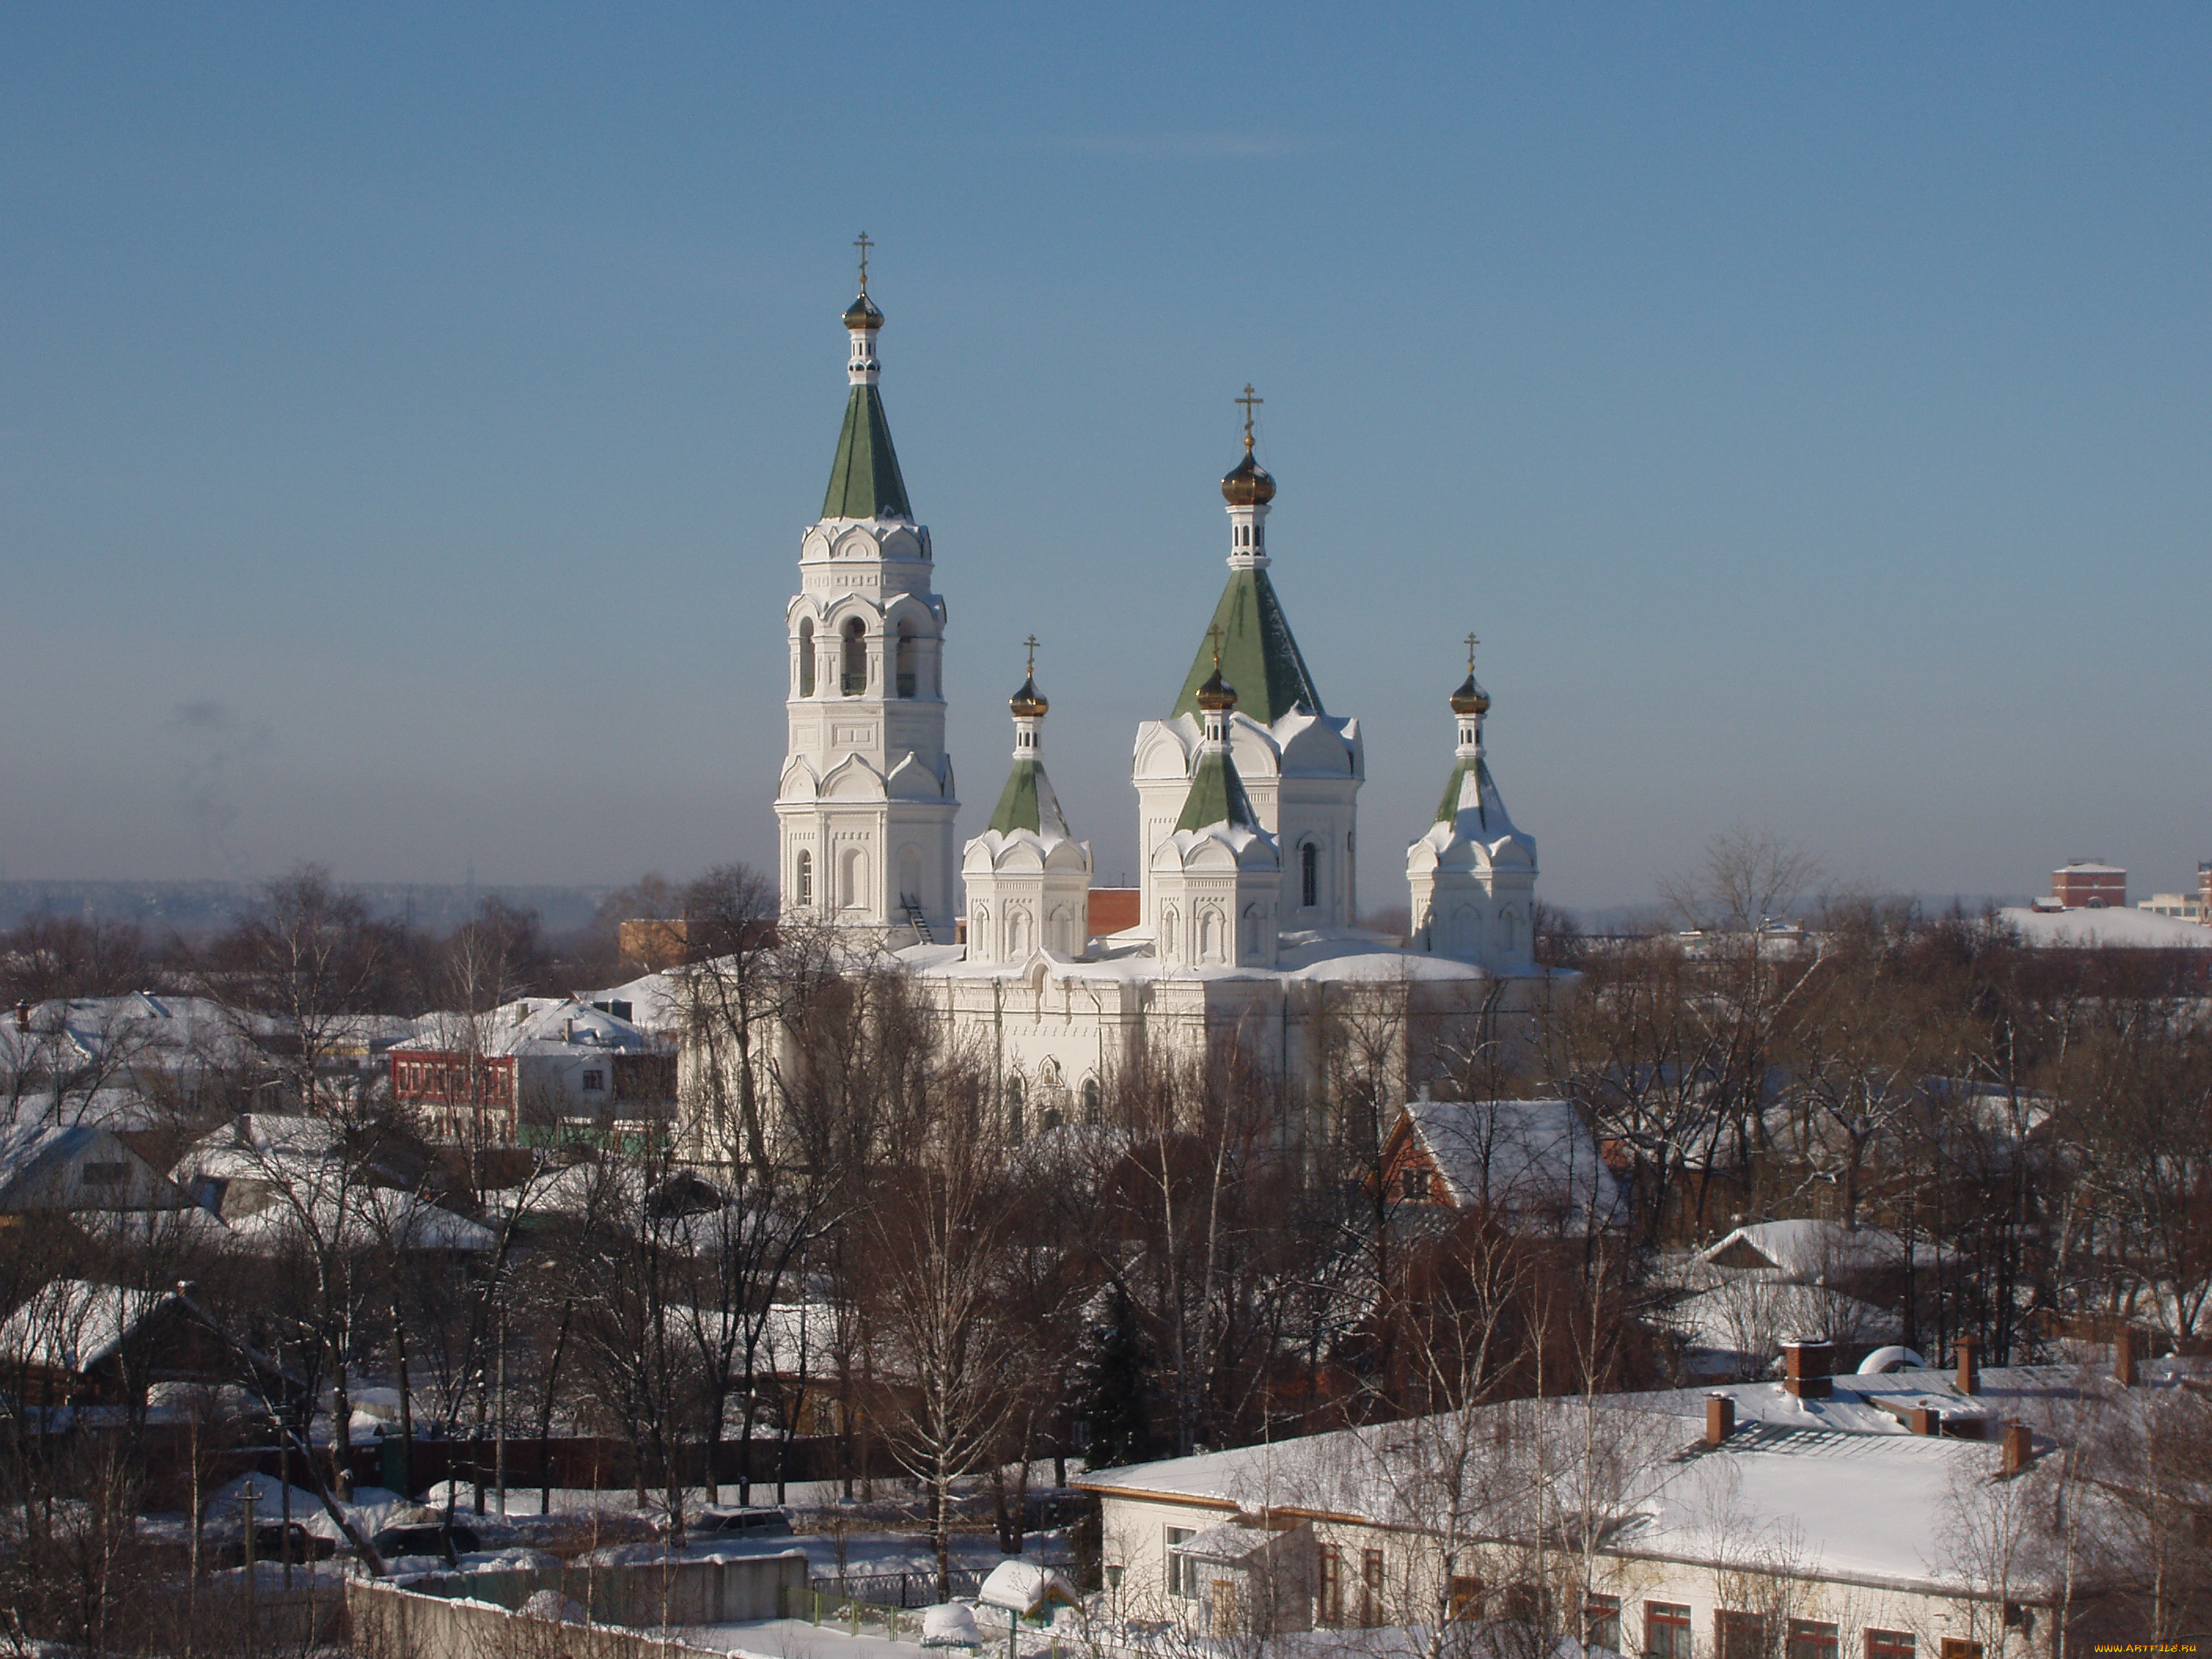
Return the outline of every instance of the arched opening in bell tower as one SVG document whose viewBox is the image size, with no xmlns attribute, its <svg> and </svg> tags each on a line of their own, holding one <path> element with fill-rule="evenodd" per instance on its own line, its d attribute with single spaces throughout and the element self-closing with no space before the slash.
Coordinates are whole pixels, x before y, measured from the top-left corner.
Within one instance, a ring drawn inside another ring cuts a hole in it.
<svg viewBox="0 0 2212 1659">
<path fill-rule="evenodd" d="M 910 699 L 917 696 L 919 647 L 912 623 L 902 621 L 898 630 L 896 660 L 896 694 L 901 699 Z"/>
<path fill-rule="evenodd" d="M 814 625 L 811 618 L 802 620 L 799 629 L 798 675 L 799 694 L 800 697 L 812 697 L 816 690 L 815 637 Z"/>
<path fill-rule="evenodd" d="M 867 690 L 868 679 L 865 623 L 855 617 L 844 624 L 842 656 L 842 691 L 844 696 L 854 696 L 864 694 Z"/>
</svg>

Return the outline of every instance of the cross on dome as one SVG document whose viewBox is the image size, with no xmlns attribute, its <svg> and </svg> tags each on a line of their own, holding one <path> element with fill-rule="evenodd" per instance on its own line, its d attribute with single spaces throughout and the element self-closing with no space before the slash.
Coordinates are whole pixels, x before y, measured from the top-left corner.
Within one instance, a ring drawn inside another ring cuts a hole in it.
<svg viewBox="0 0 2212 1659">
<path fill-rule="evenodd" d="M 869 252 L 874 244 L 864 230 L 854 242 L 853 246 L 859 250 L 859 282 L 860 292 L 865 296 L 867 289 L 867 270 Z"/>
<path fill-rule="evenodd" d="M 1264 399 L 1255 395 L 1253 386 L 1248 382 L 1244 387 L 1243 395 L 1235 400 L 1245 409 L 1244 446 L 1249 453 L 1254 447 L 1254 408 L 1264 404 Z"/>
</svg>

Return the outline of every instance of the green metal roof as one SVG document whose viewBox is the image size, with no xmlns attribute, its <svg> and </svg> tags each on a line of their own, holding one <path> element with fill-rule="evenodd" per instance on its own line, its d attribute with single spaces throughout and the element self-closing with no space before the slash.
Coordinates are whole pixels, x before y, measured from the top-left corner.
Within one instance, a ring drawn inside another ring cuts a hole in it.
<svg viewBox="0 0 2212 1659">
<path fill-rule="evenodd" d="M 1040 834 L 1054 833 L 1066 837 L 1070 833 L 1041 761 L 1034 759 L 1016 760 L 987 829 L 1003 834 L 1024 830 Z"/>
<path fill-rule="evenodd" d="M 1479 826 L 1487 830 L 1486 797 L 1493 787 L 1486 769 L 1486 763 L 1478 757 L 1472 761 L 1463 758 L 1456 763 L 1433 821 L 1441 823 L 1452 821 L 1458 815 L 1463 788 L 1470 767 L 1475 771 L 1477 782 L 1476 805 Z"/>
<path fill-rule="evenodd" d="M 1238 690 L 1238 710 L 1268 726 L 1296 708 L 1317 715 L 1326 712 L 1265 569 L 1233 569 L 1211 621 L 1223 630 L 1220 664 L 1224 677 Z M 1170 717 L 1197 713 L 1197 691 L 1214 669 L 1212 641 L 1204 638 Z"/>
<path fill-rule="evenodd" d="M 1176 828 L 1178 831 L 1197 830 L 1224 823 L 1256 830 L 1261 828 L 1231 756 L 1221 751 L 1201 754 Z"/>
<path fill-rule="evenodd" d="M 878 388 L 869 383 L 852 386 L 822 514 L 822 518 L 900 518 L 911 520 L 913 516 Z"/>
</svg>

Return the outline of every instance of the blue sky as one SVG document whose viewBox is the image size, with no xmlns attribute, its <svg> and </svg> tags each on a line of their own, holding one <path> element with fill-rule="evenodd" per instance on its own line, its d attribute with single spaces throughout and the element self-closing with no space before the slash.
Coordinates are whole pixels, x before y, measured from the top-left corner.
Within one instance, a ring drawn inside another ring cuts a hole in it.
<svg viewBox="0 0 2212 1659">
<path fill-rule="evenodd" d="M 1237 455 L 1237 389 L 1258 385 L 1278 585 L 1330 710 L 1364 720 L 1363 902 L 1403 902 L 1402 856 L 1447 775 L 1462 635 L 1481 633 L 1494 769 L 1563 903 L 1636 902 L 1718 830 L 1754 824 L 1801 838 L 1844 879 L 1925 892 L 2027 892 L 2067 856 L 2100 854 L 2168 889 L 2212 854 L 2208 249 L 2212 11 L 2037 7 L 0 7 L 0 584 L 13 625 L 0 664 L 0 872 L 9 878 L 264 874 L 313 857 L 357 879 L 603 882 L 771 854 L 784 608 L 841 416 L 852 237 L 874 237 L 887 405 L 951 612 L 946 677 L 966 834 L 980 829 L 1003 774 L 1021 637 L 1037 633 L 1053 778 L 1107 881 L 1135 866 L 1132 729 L 1172 701 L 1224 573 L 1218 478 Z"/>
</svg>

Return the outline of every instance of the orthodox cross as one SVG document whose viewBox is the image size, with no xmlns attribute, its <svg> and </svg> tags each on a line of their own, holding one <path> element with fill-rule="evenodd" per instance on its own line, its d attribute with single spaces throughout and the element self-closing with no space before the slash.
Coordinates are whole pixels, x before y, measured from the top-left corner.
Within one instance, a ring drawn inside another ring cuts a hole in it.
<svg viewBox="0 0 2212 1659">
<path fill-rule="evenodd" d="M 1255 395 L 1252 385 L 1248 382 L 1243 390 L 1243 395 L 1234 400 L 1245 409 L 1244 444 L 1249 453 L 1253 447 L 1253 409 L 1264 403 L 1264 399 Z"/>
<path fill-rule="evenodd" d="M 1027 674 L 1033 678 L 1035 652 L 1039 643 L 1033 633 L 1024 642 L 1028 653 Z"/>
<path fill-rule="evenodd" d="M 1466 638 L 1466 643 L 1468 648 L 1468 669 L 1470 673 L 1474 672 L 1475 663 L 1475 649 L 1480 642 L 1478 636 L 1471 632 Z"/>
<path fill-rule="evenodd" d="M 1220 665 L 1221 641 L 1224 636 L 1224 631 L 1218 623 L 1209 627 L 1208 637 L 1212 643 L 1213 666 L 1218 672 Z"/>
<path fill-rule="evenodd" d="M 866 291 L 868 254 L 873 244 L 864 230 L 853 244 L 860 251 L 859 271 L 859 284 L 861 294 L 865 295 Z"/>
</svg>

